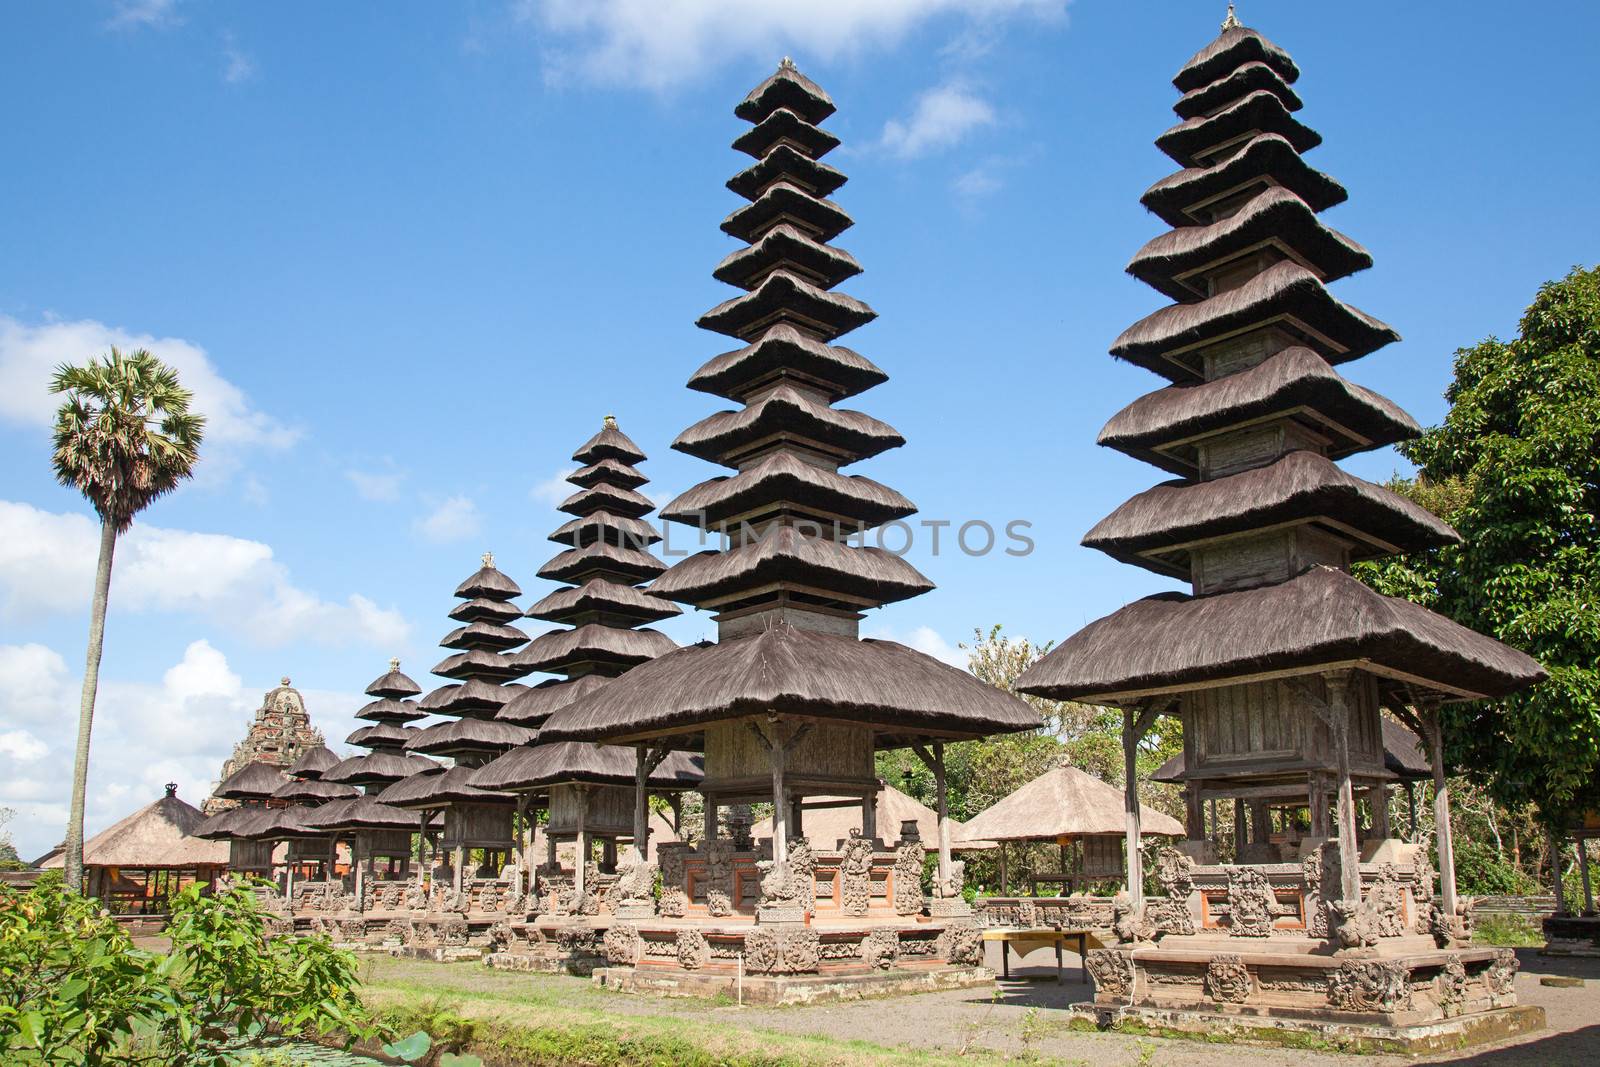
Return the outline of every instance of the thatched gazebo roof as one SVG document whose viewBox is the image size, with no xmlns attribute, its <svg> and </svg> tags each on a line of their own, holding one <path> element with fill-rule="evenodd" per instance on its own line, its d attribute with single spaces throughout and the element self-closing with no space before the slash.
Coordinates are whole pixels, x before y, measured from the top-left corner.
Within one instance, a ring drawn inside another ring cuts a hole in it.
<svg viewBox="0 0 1600 1067">
<path fill-rule="evenodd" d="M 860 830 L 860 797 L 809 797 L 803 809 L 803 836 L 815 845 L 826 848 Z M 915 822 L 921 839 L 931 845 L 939 840 L 937 813 L 914 798 L 885 783 L 876 796 L 875 823 L 880 838 L 892 840 L 898 837 L 901 824 L 907 821 Z M 991 850 L 999 846 L 997 842 L 988 840 L 967 840 L 963 824 L 951 818 L 952 848 L 957 851 Z M 772 836 L 772 819 L 768 817 L 754 824 L 751 832 L 756 838 Z"/>
<path fill-rule="evenodd" d="M 561 784 L 586 784 L 634 786 L 636 758 L 632 749 L 579 742 L 552 742 L 514 749 L 481 768 L 470 780 L 478 788 L 525 791 Z M 672 752 L 649 774 L 647 789 L 658 791 L 695 789 L 703 777 L 702 761 L 683 752 Z"/>
<path fill-rule="evenodd" d="M 1127 817 L 1123 790 L 1075 767 L 1060 765 L 1040 775 L 967 821 L 961 838 L 1000 841 L 1032 841 L 1125 834 Z M 1140 804 L 1140 831 L 1147 836 L 1184 837 L 1184 827 L 1176 820 L 1148 806 Z"/>
<path fill-rule="evenodd" d="M 177 797 L 175 785 L 168 785 L 165 796 L 131 814 L 84 843 L 84 864 L 91 867 L 162 868 L 185 868 L 203 866 L 225 866 L 230 858 L 227 843 L 199 839 L 190 835 L 207 819 L 201 811 Z M 64 867 L 64 850 L 59 846 L 35 865 L 43 869 Z"/>
</svg>

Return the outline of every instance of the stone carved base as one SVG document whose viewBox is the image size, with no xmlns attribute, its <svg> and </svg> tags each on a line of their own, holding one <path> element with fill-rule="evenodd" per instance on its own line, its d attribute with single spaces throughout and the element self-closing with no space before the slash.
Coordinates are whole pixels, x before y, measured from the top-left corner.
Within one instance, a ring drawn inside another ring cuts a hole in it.
<svg viewBox="0 0 1600 1067">
<path fill-rule="evenodd" d="M 973 916 L 973 909 L 963 898 L 932 898 L 928 904 L 928 910 L 930 917 L 937 919 L 942 918 L 964 918 Z"/>
<path fill-rule="evenodd" d="M 761 905 L 757 911 L 757 922 L 763 925 L 778 924 L 804 924 L 806 917 L 805 908 L 800 906 L 776 905 Z"/>
</svg>

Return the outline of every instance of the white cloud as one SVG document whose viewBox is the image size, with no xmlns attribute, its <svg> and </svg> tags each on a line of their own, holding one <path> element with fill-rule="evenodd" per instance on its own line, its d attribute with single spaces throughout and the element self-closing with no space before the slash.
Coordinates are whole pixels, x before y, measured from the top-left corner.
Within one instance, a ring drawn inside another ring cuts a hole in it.
<svg viewBox="0 0 1600 1067">
<path fill-rule="evenodd" d="M 189 643 L 181 659 L 165 671 L 158 682 L 133 682 L 103 678 L 97 700 L 87 798 L 86 831 L 89 836 L 161 796 L 165 782 L 177 783 L 180 797 L 198 807 L 214 787 L 223 761 L 244 736 L 266 685 L 246 685 L 230 666 L 224 654 L 203 639 Z M 0 734 L 0 807 L 15 808 L 19 814 L 9 827 L 24 858 L 32 859 L 54 846 L 64 836 L 77 723 L 79 678 L 67 677 L 59 655 L 41 645 L 0 646 L 0 693 L 22 686 L 49 697 L 50 704 L 31 731 L 13 730 Z M 335 751 L 354 724 L 352 714 L 366 699 L 356 692 L 301 689 L 314 726 L 322 729 Z M 48 663 L 49 694 L 42 694 L 35 673 L 40 663 Z"/>
<path fill-rule="evenodd" d="M 347 469 L 344 475 L 352 484 L 361 498 L 369 501 L 382 502 L 391 502 L 399 499 L 401 486 L 406 478 L 406 472 L 395 469 L 374 472 L 355 469 Z"/>
<path fill-rule="evenodd" d="M 1005 184 L 989 165 L 980 165 L 958 175 L 951 185 L 957 195 L 965 199 L 974 200 L 997 193 Z"/>
<path fill-rule="evenodd" d="M 867 638 L 898 642 L 941 661 L 964 670 L 968 669 L 968 653 L 945 639 L 934 629 L 925 625 L 914 628 L 909 634 L 902 635 L 889 628 L 879 628 L 862 635 Z"/>
<path fill-rule="evenodd" d="M 405 640 L 411 628 L 399 611 L 380 608 L 368 598 L 354 593 L 341 603 L 324 600 L 294 585 L 287 567 L 275 559 L 270 545 L 233 536 L 160 528 L 137 522 L 118 542 L 110 600 L 111 612 L 178 612 L 195 614 L 234 628 L 259 644 L 279 645 L 298 640 L 366 644 L 387 649 Z M 0 500 L 0 616 L 24 618 L 43 613 L 82 612 L 89 602 L 98 550 L 99 524 L 86 515 L 47 512 L 22 503 Z"/>
<path fill-rule="evenodd" d="M 105 24 L 110 28 L 127 29 L 142 27 L 164 28 L 182 23 L 182 19 L 177 10 L 177 0 L 116 0 L 112 14 Z"/>
<path fill-rule="evenodd" d="M 68 667 L 62 657 L 55 651 L 41 644 L 30 643 L 21 645 L 0 645 L 0 693 L 4 693 L 5 716 L 8 724 L 42 722 L 51 718 L 70 691 Z"/>
<path fill-rule="evenodd" d="M 578 79 L 658 90 L 692 79 L 723 63 L 755 58 L 773 63 L 787 51 L 826 61 L 897 43 L 911 30 L 939 17 L 961 18 L 966 25 L 992 22 L 1016 15 L 1051 20 L 1063 16 L 1069 0 L 517 0 L 512 10 L 542 31 L 547 73 L 553 80 Z"/>
<path fill-rule="evenodd" d="M 414 529 L 425 540 L 435 543 L 445 543 L 464 540 L 477 534 L 481 528 L 481 517 L 474 501 L 469 497 L 458 495 L 445 500 L 413 523 Z"/>
<path fill-rule="evenodd" d="M 256 66 L 252 58 L 240 49 L 233 34 L 226 31 L 223 35 L 222 56 L 224 61 L 223 80 L 229 84 L 238 84 L 252 79 L 256 72 Z"/>
<path fill-rule="evenodd" d="M 206 446 L 285 448 L 297 441 L 299 431 L 254 408 L 241 389 L 222 376 L 203 347 L 182 339 L 133 332 L 91 320 L 43 322 L 32 326 L 0 313 L 0 418 L 29 426 L 51 426 L 61 398 L 48 392 L 49 378 L 61 363 L 80 363 L 94 356 L 104 356 L 112 345 L 125 352 L 144 347 L 178 371 L 182 385 L 194 394 L 192 409 L 206 416 Z"/>
<path fill-rule="evenodd" d="M 552 473 L 549 477 L 538 483 L 529 491 L 533 500 L 555 506 L 578 489 L 565 480 L 579 468 L 575 466 L 567 466 Z"/>
<path fill-rule="evenodd" d="M 887 121 L 880 140 L 885 149 L 903 158 L 910 158 L 953 146 L 975 130 L 994 123 L 996 116 L 992 105 L 961 83 L 950 83 L 926 91 L 919 96 L 910 117 Z"/>
</svg>

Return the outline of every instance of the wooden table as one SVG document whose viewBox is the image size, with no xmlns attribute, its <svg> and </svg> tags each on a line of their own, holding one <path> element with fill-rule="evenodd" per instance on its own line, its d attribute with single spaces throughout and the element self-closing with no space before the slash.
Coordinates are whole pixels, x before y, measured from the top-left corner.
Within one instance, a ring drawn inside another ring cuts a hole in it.
<svg viewBox="0 0 1600 1067">
<path fill-rule="evenodd" d="M 1016 929 L 1008 928 L 997 928 L 984 931 L 982 940 L 999 942 L 1002 947 L 1002 977 L 1009 978 L 1009 954 L 1014 944 L 1022 955 L 1037 948 L 1051 946 L 1055 948 L 1058 984 L 1065 984 L 1063 950 L 1065 943 L 1074 942 L 1079 955 L 1081 980 L 1087 984 L 1089 980 L 1086 964 L 1086 953 L 1089 947 L 1104 947 L 1093 931 L 1086 928 L 1063 929 L 1049 928 Z"/>
</svg>

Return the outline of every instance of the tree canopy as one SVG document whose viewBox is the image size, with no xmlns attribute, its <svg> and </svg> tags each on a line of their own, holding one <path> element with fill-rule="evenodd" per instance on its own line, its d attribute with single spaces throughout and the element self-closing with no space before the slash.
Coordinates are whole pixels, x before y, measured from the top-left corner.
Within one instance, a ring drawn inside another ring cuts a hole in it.
<svg viewBox="0 0 1600 1067">
<path fill-rule="evenodd" d="M 1398 479 L 1391 485 L 1451 522 L 1464 538 L 1461 544 L 1362 566 L 1358 573 L 1381 592 L 1412 599 L 1536 656 L 1550 674 L 1548 681 L 1503 701 L 1451 706 L 1446 713 L 1448 758 L 1508 804 L 1536 803 L 1553 824 L 1600 804 L 1600 508 L 1600 271 L 1580 269 L 1542 287 L 1521 320 L 1518 337 L 1506 342 L 1492 337 L 1455 353 L 1454 380 L 1445 394 L 1451 406 L 1443 423 L 1400 448 L 1419 469 L 1416 479 Z"/>
</svg>

